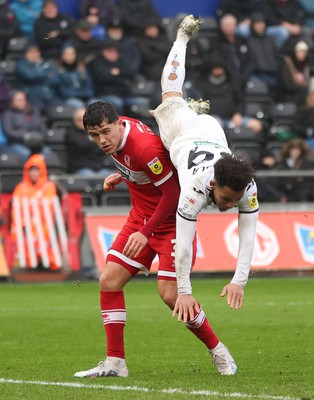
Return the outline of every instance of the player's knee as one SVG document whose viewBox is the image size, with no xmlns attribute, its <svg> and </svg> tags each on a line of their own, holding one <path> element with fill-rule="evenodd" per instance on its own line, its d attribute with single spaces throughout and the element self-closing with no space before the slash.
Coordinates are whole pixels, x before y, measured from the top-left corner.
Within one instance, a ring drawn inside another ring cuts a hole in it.
<svg viewBox="0 0 314 400">
<path fill-rule="evenodd" d="M 163 301 L 171 310 L 174 308 L 177 296 L 176 289 L 176 284 L 174 281 L 174 285 L 170 284 L 166 285 L 160 285 L 159 288 L 159 294 Z"/>
</svg>

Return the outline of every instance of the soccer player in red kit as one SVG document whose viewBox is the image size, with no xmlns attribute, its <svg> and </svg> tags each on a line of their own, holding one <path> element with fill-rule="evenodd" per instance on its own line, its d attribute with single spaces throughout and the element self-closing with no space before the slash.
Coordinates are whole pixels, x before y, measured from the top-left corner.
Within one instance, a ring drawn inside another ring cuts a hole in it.
<svg viewBox="0 0 314 400">
<path fill-rule="evenodd" d="M 109 376 L 128 377 L 128 371 L 125 360 L 124 339 L 124 328 L 126 320 L 126 310 L 123 289 L 126 283 L 141 270 L 148 275 L 153 260 L 157 253 L 159 258 L 158 279 L 158 290 L 163 301 L 173 310 L 177 296 L 176 275 L 174 261 L 174 250 L 176 226 L 176 210 L 180 190 L 177 176 L 174 168 L 170 162 L 168 153 L 163 146 L 159 137 L 138 120 L 119 116 L 110 103 L 104 102 L 95 102 L 88 106 L 83 118 L 84 126 L 93 141 L 108 155 L 113 157 L 118 172 L 106 178 L 104 184 L 104 190 L 114 190 L 116 186 L 124 180 L 128 186 L 132 201 L 132 208 L 125 224 L 107 254 L 106 265 L 100 277 L 100 298 L 101 312 L 107 340 L 106 358 L 92 369 L 75 373 L 75 377 L 100 377 Z M 199 304 L 193 319 L 187 321 L 186 326 L 192 332 L 203 342 L 210 351 L 220 343 Z M 196 250 L 194 240 L 194 259 Z M 216 365 L 220 373 L 224 372 Z"/>
</svg>

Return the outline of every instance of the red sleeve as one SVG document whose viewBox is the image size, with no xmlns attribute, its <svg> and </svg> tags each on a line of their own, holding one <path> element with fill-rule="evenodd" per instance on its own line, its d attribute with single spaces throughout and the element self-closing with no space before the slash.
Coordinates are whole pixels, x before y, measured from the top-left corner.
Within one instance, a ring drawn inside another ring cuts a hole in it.
<svg viewBox="0 0 314 400">
<path fill-rule="evenodd" d="M 177 181 L 173 175 L 172 177 L 158 187 L 162 193 L 162 195 L 154 213 L 148 221 L 143 227 L 140 231 L 145 237 L 149 238 L 158 228 L 160 226 L 166 221 L 169 216 L 177 206 L 180 192 L 180 188 Z"/>
</svg>

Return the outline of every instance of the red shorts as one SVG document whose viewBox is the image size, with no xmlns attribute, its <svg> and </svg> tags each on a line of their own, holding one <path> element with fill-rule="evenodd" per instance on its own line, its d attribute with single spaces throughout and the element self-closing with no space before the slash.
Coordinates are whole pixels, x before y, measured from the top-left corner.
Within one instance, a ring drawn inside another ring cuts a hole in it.
<svg viewBox="0 0 314 400">
<path fill-rule="evenodd" d="M 158 273 L 158 280 L 169 280 L 176 281 L 176 276 L 174 258 L 175 234 L 175 225 L 166 231 L 155 232 L 154 235 L 150 237 L 147 244 L 142 251 L 139 256 L 131 259 L 123 255 L 122 252 L 128 239 L 131 234 L 140 230 L 144 223 L 143 218 L 136 218 L 134 214 L 129 216 L 127 221 L 113 243 L 107 254 L 106 261 L 107 262 L 111 261 L 117 263 L 125 268 L 134 276 L 140 271 L 144 272 L 145 275 L 148 275 L 154 258 L 158 255 L 159 260 Z M 196 252 L 196 240 L 194 240 L 193 249 L 193 263 L 194 263 Z"/>
</svg>

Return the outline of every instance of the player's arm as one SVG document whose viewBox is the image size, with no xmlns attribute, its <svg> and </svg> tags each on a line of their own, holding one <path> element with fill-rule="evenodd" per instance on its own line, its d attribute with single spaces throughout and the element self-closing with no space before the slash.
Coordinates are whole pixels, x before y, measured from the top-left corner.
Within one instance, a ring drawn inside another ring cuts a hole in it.
<svg viewBox="0 0 314 400">
<path fill-rule="evenodd" d="M 177 212 L 176 227 L 175 265 L 176 269 L 177 285 L 178 295 L 175 306 L 172 313 L 173 317 L 177 315 L 178 322 L 182 320 L 186 323 L 189 320 L 193 319 L 195 313 L 199 312 L 199 307 L 197 302 L 192 295 L 192 287 L 190 277 L 193 259 L 193 243 L 196 232 L 196 220 L 190 220 L 186 219 Z"/>
<path fill-rule="evenodd" d="M 251 262 L 253 254 L 256 229 L 259 211 L 255 183 L 254 183 L 239 205 L 238 229 L 239 239 L 239 246 L 236 270 L 230 284 L 226 285 L 221 292 L 221 296 L 225 296 L 227 293 L 227 303 L 231 308 L 238 309 L 242 307 L 244 294 L 244 289 L 247 283 L 249 275 Z"/>
<path fill-rule="evenodd" d="M 195 312 L 199 311 L 198 304 L 192 295 L 192 287 L 190 277 L 191 270 L 193 265 L 194 252 L 193 245 L 196 233 L 197 216 L 205 204 L 204 196 L 193 191 L 191 193 L 190 188 L 193 187 L 187 176 L 186 179 L 181 179 L 181 193 L 177 211 L 176 226 L 175 266 L 176 267 L 177 285 L 178 295 L 173 313 L 173 317 L 177 314 L 179 322 L 182 319 L 185 323 L 190 319 L 194 318 Z"/>
<path fill-rule="evenodd" d="M 140 162 L 143 169 L 148 175 L 152 182 L 161 193 L 161 196 L 157 206 L 154 212 L 140 231 L 132 234 L 129 238 L 123 251 L 123 254 L 130 258 L 137 256 L 142 250 L 147 243 L 152 234 L 164 223 L 172 212 L 176 209 L 180 192 L 180 187 L 177 179 L 172 169 L 172 166 L 165 153 L 165 150 L 158 138 L 158 143 L 152 142 L 151 146 L 143 151 L 143 156 Z M 155 173 L 153 167 L 154 163 L 151 162 L 156 160 L 157 171 Z"/>
<path fill-rule="evenodd" d="M 123 251 L 123 254 L 130 258 L 138 256 L 147 243 L 152 234 L 165 222 L 171 213 L 176 207 L 179 195 L 180 189 L 179 184 L 172 174 L 168 179 L 168 180 L 158 187 L 162 194 L 159 202 L 152 216 L 142 228 L 141 230 L 132 234 L 129 238 L 127 242 Z"/>
</svg>

